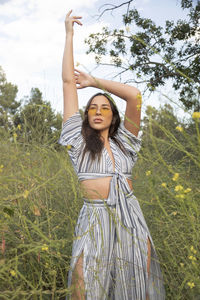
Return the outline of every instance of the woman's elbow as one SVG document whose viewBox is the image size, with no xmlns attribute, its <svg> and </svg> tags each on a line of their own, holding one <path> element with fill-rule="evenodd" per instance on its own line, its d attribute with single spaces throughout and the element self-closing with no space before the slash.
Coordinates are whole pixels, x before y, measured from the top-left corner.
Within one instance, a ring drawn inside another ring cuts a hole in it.
<svg viewBox="0 0 200 300">
<path fill-rule="evenodd" d="M 133 88 L 130 94 L 130 98 L 133 100 L 138 100 L 139 98 L 139 101 L 142 97 L 141 92 L 138 88 Z"/>
<path fill-rule="evenodd" d="M 63 85 L 64 83 L 69 84 L 76 84 L 75 79 L 74 78 L 62 76 Z"/>
</svg>

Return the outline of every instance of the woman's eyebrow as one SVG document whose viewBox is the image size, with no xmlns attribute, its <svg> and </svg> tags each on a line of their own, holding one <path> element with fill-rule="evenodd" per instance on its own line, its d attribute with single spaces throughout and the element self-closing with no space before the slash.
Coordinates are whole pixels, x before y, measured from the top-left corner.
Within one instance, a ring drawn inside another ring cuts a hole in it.
<svg viewBox="0 0 200 300">
<path fill-rule="evenodd" d="M 110 108 L 110 105 L 108 104 L 103 104 L 100 106 L 109 106 Z M 92 104 L 89 106 L 99 106 L 96 104 Z"/>
</svg>

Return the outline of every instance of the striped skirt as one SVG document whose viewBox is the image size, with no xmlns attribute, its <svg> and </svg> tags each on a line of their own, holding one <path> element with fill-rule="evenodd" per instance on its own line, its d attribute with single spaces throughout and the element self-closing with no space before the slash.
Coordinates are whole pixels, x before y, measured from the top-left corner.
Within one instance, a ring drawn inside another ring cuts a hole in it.
<svg viewBox="0 0 200 300">
<path fill-rule="evenodd" d="M 105 300 L 109 299 L 116 300 L 161 300 L 165 299 L 165 293 L 162 276 L 158 259 L 155 250 L 153 242 L 136 197 L 131 192 L 127 199 L 129 210 L 135 226 L 134 228 L 128 228 L 123 225 L 119 218 L 117 218 L 115 205 L 109 205 L 106 201 L 98 199 L 92 200 L 84 199 L 84 203 L 79 215 L 76 227 L 75 232 L 70 269 L 68 276 L 68 286 L 71 287 L 72 281 L 72 274 L 80 255 L 83 255 L 83 263 L 84 291 L 86 300 Z M 151 244 L 150 270 L 147 273 L 148 247 L 148 238 Z"/>
</svg>

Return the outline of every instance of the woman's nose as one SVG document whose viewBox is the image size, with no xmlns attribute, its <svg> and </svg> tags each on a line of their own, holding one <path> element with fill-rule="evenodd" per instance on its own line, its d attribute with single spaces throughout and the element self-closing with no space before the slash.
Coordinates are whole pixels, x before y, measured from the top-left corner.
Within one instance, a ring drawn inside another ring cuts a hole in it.
<svg viewBox="0 0 200 300">
<path fill-rule="evenodd" d="M 98 108 L 97 106 L 96 110 L 96 114 L 101 114 L 101 108 Z"/>
</svg>

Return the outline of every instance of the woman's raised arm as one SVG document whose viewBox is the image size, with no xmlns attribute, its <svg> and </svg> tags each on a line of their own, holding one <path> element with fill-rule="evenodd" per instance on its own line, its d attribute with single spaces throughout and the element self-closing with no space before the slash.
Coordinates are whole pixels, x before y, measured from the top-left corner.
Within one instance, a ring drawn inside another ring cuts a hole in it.
<svg viewBox="0 0 200 300">
<path fill-rule="evenodd" d="M 63 113 L 63 122 L 64 122 L 71 116 L 76 112 L 77 112 L 79 108 L 78 105 L 78 98 L 76 84 L 74 76 L 74 68 L 73 45 L 73 31 L 74 23 L 78 23 L 76 24 L 81 25 L 83 24 L 80 21 L 81 17 L 79 16 L 70 16 L 72 12 L 72 10 L 71 10 L 67 13 L 65 21 L 66 36 L 64 52 L 63 56 L 62 69 L 63 91 L 63 95 L 64 99 L 63 108 L 64 112 Z"/>
</svg>

